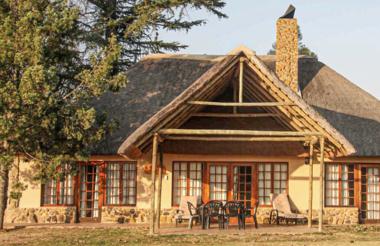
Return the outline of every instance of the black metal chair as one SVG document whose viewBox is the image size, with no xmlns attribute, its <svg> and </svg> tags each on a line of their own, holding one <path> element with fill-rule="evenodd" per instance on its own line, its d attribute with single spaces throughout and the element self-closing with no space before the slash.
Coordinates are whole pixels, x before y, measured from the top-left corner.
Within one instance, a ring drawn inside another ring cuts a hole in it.
<svg viewBox="0 0 380 246">
<path fill-rule="evenodd" d="M 206 228 L 209 229 L 210 227 L 211 219 L 213 218 L 217 218 L 218 222 L 219 229 L 222 229 L 223 227 L 223 203 L 220 201 L 210 201 L 204 205 L 203 209 L 204 223 L 206 224 Z"/>
<path fill-rule="evenodd" d="M 255 227 L 257 229 L 258 229 L 257 216 L 257 212 L 259 204 L 259 201 L 256 201 L 254 205 L 254 209 L 253 214 L 251 213 L 251 209 L 249 208 L 244 208 L 244 210 L 242 220 L 243 229 L 245 229 L 245 219 L 250 217 L 252 216 L 254 221 Z"/>
<path fill-rule="evenodd" d="M 223 227 L 226 226 L 225 228 L 228 229 L 229 224 L 230 222 L 230 218 L 237 218 L 238 220 L 238 225 L 239 231 L 242 227 L 243 229 L 243 222 L 244 210 L 244 205 L 242 202 L 234 201 L 229 201 L 224 205 L 223 209 L 224 215 L 224 220 Z"/>
</svg>

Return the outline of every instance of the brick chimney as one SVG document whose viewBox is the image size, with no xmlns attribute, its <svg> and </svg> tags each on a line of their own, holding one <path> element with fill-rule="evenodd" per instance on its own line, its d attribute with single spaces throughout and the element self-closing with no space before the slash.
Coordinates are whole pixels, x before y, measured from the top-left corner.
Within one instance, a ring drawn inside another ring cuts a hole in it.
<svg viewBox="0 0 380 246">
<path fill-rule="evenodd" d="M 299 92 L 298 79 L 298 30 L 297 19 L 293 18 L 294 17 L 295 9 L 291 4 L 285 13 L 285 14 L 278 19 L 276 26 L 276 72 L 279 78 L 288 85 L 291 89 L 297 93 Z"/>
</svg>

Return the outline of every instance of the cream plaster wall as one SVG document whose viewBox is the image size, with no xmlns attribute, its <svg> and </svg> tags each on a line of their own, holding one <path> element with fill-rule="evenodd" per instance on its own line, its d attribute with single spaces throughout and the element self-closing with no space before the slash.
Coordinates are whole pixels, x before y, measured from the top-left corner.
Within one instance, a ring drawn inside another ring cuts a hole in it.
<svg viewBox="0 0 380 246">
<path fill-rule="evenodd" d="M 164 154 L 164 166 L 167 171 L 163 174 L 162 187 L 162 201 L 161 205 L 163 209 L 171 208 L 172 190 L 172 165 L 173 161 L 205 161 L 209 162 L 213 161 L 218 162 L 289 162 L 289 196 L 296 209 L 303 211 L 308 209 L 308 192 L 309 166 L 304 164 L 304 158 L 281 156 L 276 157 L 268 156 L 230 155 L 220 156 L 222 155 L 192 155 Z M 33 163 L 17 159 L 10 176 L 10 189 L 18 173 L 22 182 L 27 185 L 27 189 L 23 193 L 19 205 L 20 208 L 36 208 L 40 207 L 41 201 L 41 184 L 32 181 Z M 144 173 L 144 165 L 150 164 L 151 156 L 148 154 L 137 162 L 137 208 L 150 208 L 150 187 L 151 173 Z M 319 209 L 320 186 L 319 179 L 320 167 L 316 159 L 314 166 L 313 197 L 313 209 Z M 368 163 L 380 163 L 380 158 L 339 158 L 333 162 Z M 92 156 L 90 161 L 124 161 L 129 159 L 116 155 L 114 156 Z M 330 163 L 331 160 L 325 161 Z"/>
<path fill-rule="evenodd" d="M 263 157 L 251 156 L 234 156 L 228 155 L 224 156 L 218 155 L 186 155 L 164 154 L 164 165 L 167 171 L 163 174 L 162 189 L 162 195 L 161 204 L 162 208 L 171 208 L 172 192 L 172 165 L 173 161 L 201 161 L 212 162 L 210 161 L 219 162 L 289 162 L 289 197 L 297 209 L 302 210 L 308 209 L 308 195 L 309 165 L 304 165 L 304 158 L 290 157 L 269 157 L 261 156 Z M 319 205 L 319 164 L 314 164 L 314 179 L 313 184 L 314 188 L 313 199 L 313 208 L 317 209 Z M 144 186 L 137 190 L 149 190 L 150 181 L 150 175 L 145 174 L 140 178 L 144 177 L 144 184 L 138 182 L 138 186 Z M 148 208 L 149 206 L 149 200 L 145 201 L 141 200 L 138 203 L 138 207 L 143 206 L 141 207 Z"/>
<path fill-rule="evenodd" d="M 22 184 L 26 186 L 26 190 L 23 191 L 21 198 L 19 202 L 19 208 L 35 208 L 40 207 L 41 201 L 41 184 L 33 180 L 33 169 L 34 163 L 31 161 L 25 161 L 23 158 L 17 157 L 10 173 L 9 188 L 9 192 L 11 192 L 13 184 L 19 179 Z M 15 206 L 12 204 L 12 200 L 9 200 L 9 206 Z"/>
</svg>

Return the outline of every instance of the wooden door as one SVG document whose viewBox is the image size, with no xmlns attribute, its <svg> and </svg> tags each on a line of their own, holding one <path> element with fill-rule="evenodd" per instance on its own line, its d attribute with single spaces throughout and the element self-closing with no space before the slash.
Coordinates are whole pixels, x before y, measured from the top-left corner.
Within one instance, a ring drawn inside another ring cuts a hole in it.
<svg viewBox="0 0 380 246">
<path fill-rule="evenodd" d="M 245 207 L 253 212 L 252 209 L 254 202 L 254 197 L 253 192 L 255 188 L 253 180 L 254 180 L 253 174 L 254 172 L 254 165 L 233 165 L 233 193 L 232 200 L 243 202 Z M 248 218 L 246 222 L 250 223 L 252 222 L 252 218 Z"/>
<path fill-rule="evenodd" d="M 100 170 L 101 166 L 96 163 L 85 163 L 80 165 L 79 180 L 78 204 L 79 218 L 79 222 L 90 221 L 96 222 L 100 220 L 101 205 L 100 192 L 101 185 L 100 178 Z"/>
<path fill-rule="evenodd" d="M 380 166 L 362 166 L 361 169 L 361 220 L 367 223 L 376 222 L 380 222 L 380 186 L 379 182 L 380 178 Z"/>
</svg>

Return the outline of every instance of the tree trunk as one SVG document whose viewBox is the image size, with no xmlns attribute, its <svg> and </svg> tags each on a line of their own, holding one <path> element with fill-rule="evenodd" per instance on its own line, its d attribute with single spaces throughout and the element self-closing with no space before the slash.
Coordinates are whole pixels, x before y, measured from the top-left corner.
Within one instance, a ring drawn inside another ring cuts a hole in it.
<svg viewBox="0 0 380 246">
<path fill-rule="evenodd" d="M 1 231 L 4 227 L 4 217 L 7 204 L 8 184 L 9 166 L 3 163 L 0 163 L 0 229 Z"/>
</svg>

